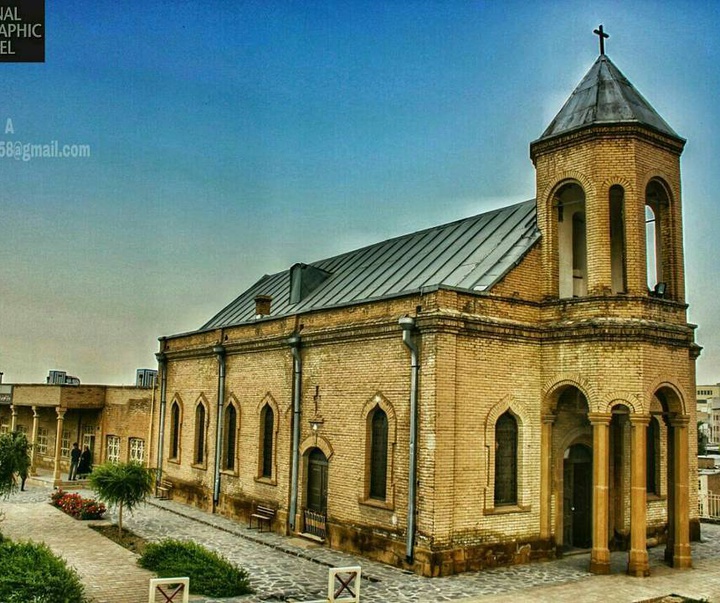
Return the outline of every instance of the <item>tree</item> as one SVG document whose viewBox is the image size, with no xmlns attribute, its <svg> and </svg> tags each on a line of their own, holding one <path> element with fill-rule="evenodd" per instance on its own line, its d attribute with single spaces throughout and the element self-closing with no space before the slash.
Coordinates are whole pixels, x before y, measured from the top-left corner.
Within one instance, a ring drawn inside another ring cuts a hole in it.
<svg viewBox="0 0 720 603">
<path fill-rule="evenodd" d="M 30 454 L 30 445 L 25 435 L 19 432 L 12 432 L 8 433 L 0 434 L 0 496 L 8 496 L 18 488 L 18 478 L 27 477 L 29 470 L 31 461 Z"/>
<path fill-rule="evenodd" d="M 122 520 L 124 507 L 130 511 L 136 506 L 144 501 L 147 495 L 152 491 L 154 483 L 154 471 L 136 462 L 122 463 L 108 462 L 94 468 L 90 478 L 90 486 L 97 494 L 99 498 L 108 504 L 118 506 L 118 525 L 119 533 L 122 534 Z"/>
</svg>

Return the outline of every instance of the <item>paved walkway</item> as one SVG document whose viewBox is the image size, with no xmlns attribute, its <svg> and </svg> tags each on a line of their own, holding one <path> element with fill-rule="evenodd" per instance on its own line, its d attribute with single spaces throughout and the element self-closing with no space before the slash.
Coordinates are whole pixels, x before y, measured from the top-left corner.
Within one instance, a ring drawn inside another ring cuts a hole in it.
<svg viewBox="0 0 720 603">
<path fill-rule="evenodd" d="M 663 546 L 650 550 L 652 575 L 648 578 L 632 578 L 622 574 L 627 554 L 613 553 L 614 575 L 594 576 L 587 572 L 588 555 L 569 556 L 557 561 L 530 564 L 442 578 L 428 579 L 361 558 L 331 550 L 301 539 L 247 530 L 245 525 L 223 517 L 209 514 L 179 503 L 152 499 L 150 503 L 125 516 L 124 523 L 131 530 L 151 540 L 159 540 L 168 537 L 192 540 L 218 552 L 248 570 L 256 594 L 222 600 L 192 597 L 193 603 L 246 603 L 264 601 L 299 602 L 324 598 L 328 567 L 360 564 L 363 568 L 362 602 L 372 603 L 429 603 L 443 601 L 457 601 L 463 603 L 505 603 L 528 600 L 576 603 L 588 601 L 637 602 L 673 593 L 720 602 L 720 526 L 703 524 L 704 542 L 693 544 L 694 570 L 674 571 L 661 563 Z M 137 567 L 135 555 L 96 533 L 86 523 L 73 520 L 48 504 L 50 488 L 31 485 L 30 491 L 18 493 L 0 504 L 7 516 L 0 529 L 8 537 L 43 541 L 77 569 L 91 596 L 99 603 L 141 603 L 147 600 L 149 573 Z"/>
</svg>

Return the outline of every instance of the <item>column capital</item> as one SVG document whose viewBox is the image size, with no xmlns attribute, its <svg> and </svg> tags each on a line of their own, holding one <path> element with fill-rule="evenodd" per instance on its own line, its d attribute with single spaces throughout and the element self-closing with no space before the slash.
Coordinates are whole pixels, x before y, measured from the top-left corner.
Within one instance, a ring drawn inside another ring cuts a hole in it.
<svg viewBox="0 0 720 603">
<path fill-rule="evenodd" d="M 648 426 L 650 423 L 652 417 L 648 415 L 642 415 L 632 413 L 634 414 L 630 414 L 629 419 L 631 425 L 636 426 Z"/>
<path fill-rule="evenodd" d="M 66 413 L 68 409 L 66 408 L 57 407 L 55 408 L 57 415 L 57 419 L 59 420 L 63 420 Z"/>
<path fill-rule="evenodd" d="M 32 409 L 33 417 L 36 418 L 40 415 L 39 414 L 38 407 L 34 405 L 30 408 Z"/>
<path fill-rule="evenodd" d="M 612 419 L 612 413 L 608 413 L 592 412 L 587 415 L 588 419 L 592 425 L 609 425 Z"/>
<path fill-rule="evenodd" d="M 17 406 L 15 405 L 10 405 L 11 414 L 14 416 L 17 416 Z"/>
<path fill-rule="evenodd" d="M 685 415 L 677 415 L 670 418 L 669 422 L 672 427 L 676 427 L 680 428 L 688 426 L 690 421 L 689 416 Z"/>
<path fill-rule="evenodd" d="M 553 413 L 544 413 L 541 418 L 543 424 L 552 424 L 556 421 L 557 415 Z"/>
</svg>

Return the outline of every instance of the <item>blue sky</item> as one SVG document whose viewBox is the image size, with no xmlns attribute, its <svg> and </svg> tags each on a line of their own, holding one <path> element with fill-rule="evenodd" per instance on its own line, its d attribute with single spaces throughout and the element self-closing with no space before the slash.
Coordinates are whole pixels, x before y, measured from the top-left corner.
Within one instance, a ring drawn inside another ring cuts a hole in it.
<svg viewBox="0 0 720 603">
<path fill-rule="evenodd" d="M 609 34 L 606 53 L 671 126 L 688 141 L 682 160 L 687 286 L 691 321 L 700 325 L 696 338 L 705 349 L 698 364 L 698 382 L 720 382 L 720 284 L 718 228 L 720 48 L 716 29 L 720 16 L 720 2 L 499 1 L 195 2 L 46 1 L 46 63 L 1 65 L 0 126 L 11 118 L 15 134 L 0 133 L 0 141 L 91 145 L 91 158 L 14 160 L 0 158 L 0 282 L 0 368 L 9 382 L 42 381 L 50 368 L 64 370 L 87 383 L 132 383 L 136 367 L 153 367 L 158 336 L 194 330 L 263 274 L 277 272 L 298 261 L 309 262 L 387 238 L 535 197 L 534 172 L 528 151 L 598 56 L 598 43 L 592 32 L 601 22 Z"/>
</svg>

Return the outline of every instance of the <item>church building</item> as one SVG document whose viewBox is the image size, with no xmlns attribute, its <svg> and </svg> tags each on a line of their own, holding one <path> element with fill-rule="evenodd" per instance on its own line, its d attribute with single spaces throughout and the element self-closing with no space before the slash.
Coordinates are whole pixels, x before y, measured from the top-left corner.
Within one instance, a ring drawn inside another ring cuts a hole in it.
<svg viewBox="0 0 720 603">
<path fill-rule="evenodd" d="M 690 541 L 699 537 L 696 446 L 695 361 L 699 354 L 685 304 L 680 159 L 685 143 L 602 52 L 546 130 L 529 147 L 536 174 L 536 199 L 396 238 L 263 277 L 195 332 L 160 338 L 160 404 L 155 407 L 153 457 L 173 498 L 250 523 L 259 506 L 272 510 L 260 527 L 308 538 L 432 577 L 553 557 L 573 549 L 590 550 L 590 571 L 609 574 L 611 550 L 628 551 L 627 572 L 638 577 L 650 573 L 647 546 L 665 546 L 665 560 L 677 569 L 692 567 Z"/>
</svg>

